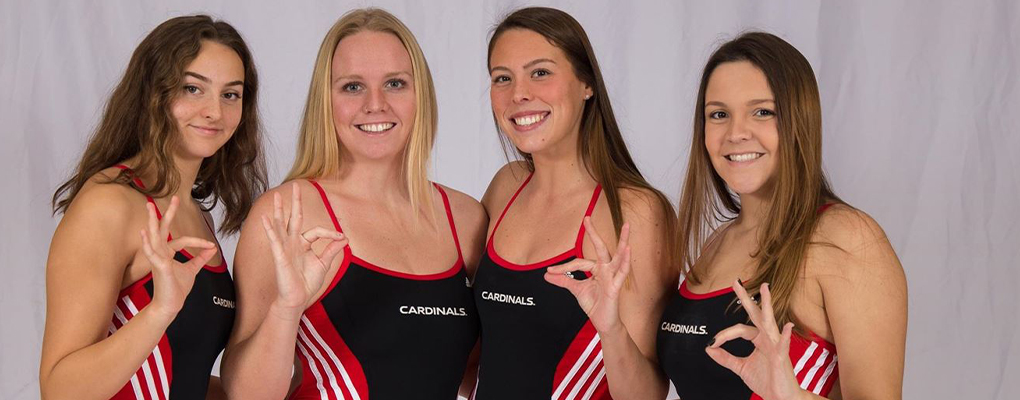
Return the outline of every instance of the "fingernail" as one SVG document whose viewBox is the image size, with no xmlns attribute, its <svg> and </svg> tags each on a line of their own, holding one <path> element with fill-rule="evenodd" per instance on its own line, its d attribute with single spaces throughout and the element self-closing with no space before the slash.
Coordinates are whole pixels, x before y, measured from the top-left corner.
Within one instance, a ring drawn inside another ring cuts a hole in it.
<svg viewBox="0 0 1020 400">
<path fill-rule="evenodd" d="M 716 339 L 714 336 L 708 343 L 706 347 L 706 348 L 711 347 L 713 346 L 716 340 Z"/>
</svg>

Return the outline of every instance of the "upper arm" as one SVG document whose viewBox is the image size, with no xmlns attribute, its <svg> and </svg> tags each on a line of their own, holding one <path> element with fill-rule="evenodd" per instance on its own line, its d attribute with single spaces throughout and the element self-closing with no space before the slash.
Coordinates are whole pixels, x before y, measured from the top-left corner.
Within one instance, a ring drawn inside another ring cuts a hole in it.
<svg viewBox="0 0 1020 400">
<path fill-rule="evenodd" d="M 815 241 L 831 244 L 835 246 L 815 246 L 807 259 L 809 263 L 824 263 L 824 273 L 818 274 L 827 316 L 840 358 L 840 384 L 844 398 L 897 398 L 901 396 L 907 321 L 907 291 L 905 275 L 897 257 L 883 231 L 869 215 L 846 206 L 837 206 L 824 213 L 819 223 Z"/>
<path fill-rule="evenodd" d="M 461 249 L 464 259 L 465 267 L 469 276 L 473 276 L 485 246 L 486 230 L 488 223 L 488 216 L 482 204 L 468 195 L 444 186 L 450 201 Z"/>
<path fill-rule="evenodd" d="M 665 209 L 654 194 L 645 190 L 621 189 L 621 204 L 624 221 L 629 224 L 629 245 L 631 249 L 631 273 L 621 293 L 620 302 L 620 316 L 635 343 L 648 359 L 655 359 L 656 330 L 666 303 L 668 293 L 676 287 L 678 280 L 678 270 L 669 260 L 667 218 L 674 218 L 671 209 Z"/>
<path fill-rule="evenodd" d="M 107 336 L 117 297 L 127 270 L 141 242 L 137 232 L 141 225 L 133 216 L 142 214 L 146 203 L 136 201 L 125 194 L 126 188 L 120 185 L 89 183 L 75 198 L 56 229 L 50 246 L 46 269 L 46 289 L 47 303 L 46 322 L 40 366 L 41 380 L 45 378 L 56 364 L 68 354 L 98 342 Z"/>
<path fill-rule="evenodd" d="M 229 344 L 233 344 L 245 340 L 257 330 L 277 293 L 274 261 L 270 249 L 270 243 L 263 228 L 262 221 L 263 215 L 272 219 L 274 210 L 273 197 L 275 193 L 279 192 L 284 203 L 284 209 L 289 210 L 290 185 L 282 185 L 266 192 L 256 200 L 241 228 L 233 262 L 233 270 L 237 299 L 237 313 Z"/>
</svg>

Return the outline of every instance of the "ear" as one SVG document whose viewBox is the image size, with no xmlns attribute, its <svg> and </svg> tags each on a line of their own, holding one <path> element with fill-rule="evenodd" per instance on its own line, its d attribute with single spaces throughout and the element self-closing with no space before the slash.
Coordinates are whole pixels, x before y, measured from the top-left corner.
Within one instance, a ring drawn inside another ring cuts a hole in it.
<svg viewBox="0 0 1020 400">
<path fill-rule="evenodd" d="M 583 99 L 586 100 L 590 99 L 593 95 L 593 90 L 591 87 L 586 85 L 584 91 L 584 95 Z"/>
</svg>

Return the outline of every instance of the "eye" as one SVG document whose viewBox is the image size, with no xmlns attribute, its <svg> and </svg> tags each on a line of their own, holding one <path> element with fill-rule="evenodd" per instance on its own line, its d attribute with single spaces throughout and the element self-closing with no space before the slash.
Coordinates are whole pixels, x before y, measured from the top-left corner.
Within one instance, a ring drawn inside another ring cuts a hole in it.
<svg viewBox="0 0 1020 400">
<path fill-rule="evenodd" d="M 187 93 L 192 94 L 196 94 L 201 92 L 201 89 L 194 85 L 189 84 L 185 84 L 187 85 L 184 85 L 183 90 Z"/>
<path fill-rule="evenodd" d="M 505 75 L 498 75 L 492 79 L 492 83 L 495 84 L 499 84 L 506 83 L 510 81 L 510 77 Z"/>
<path fill-rule="evenodd" d="M 546 76 L 551 75 L 551 72 L 547 70 L 543 69 L 538 69 L 532 72 L 532 77 L 537 78 L 541 78 Z"/>
<path fill-rule="evenodd" d="M 728 115 L 725 111 L 719 110 L 717 110 L 712 112 L 708 115 L 710 119 L 716 120 L 721 119 L 728 117 Z"/>
<path fill-rule="evenodd" d="M 393 79 L 386 82 L 386 87 L 392 89 L 399 89 L 403 88 L 407 86 L 407 82 L 405 80 L 401 79 Z"/>
<path fill-rule="evenodd" d="M 241 98 L 241 97 L 240 93 L 232 92 L 227 92 L 229 93 L 224 93 L 223 96 L 225 99 L 232 100 L 237 100 Z"/>
<path fill-rule="evenodd" d="M 360 83 L 356 82 L 352 82 L 344 84 L 341 88 L 344 92 L 346 92 L 353 93 L 361 91 L 363 87 Z"/>
<path fill-rule="evenodd" d="M 771 110 L 762 108 L 763 109 L 756 109 L 753 113 L 752 115 L 758 117 L 767 117 L 774 116 L 775 112 Z"/>
</svg>

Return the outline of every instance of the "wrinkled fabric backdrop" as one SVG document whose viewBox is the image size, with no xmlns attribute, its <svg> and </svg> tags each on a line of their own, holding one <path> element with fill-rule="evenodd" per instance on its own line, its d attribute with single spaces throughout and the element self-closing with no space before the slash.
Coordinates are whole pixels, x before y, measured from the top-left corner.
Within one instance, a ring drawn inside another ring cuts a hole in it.
<svg viewBox="0 0 1020 400">
<path fill-rule="evenodd" d="M 630 1 L 539 1 L 571 13 L 586 28 L 597 53 L 615 110 L 631 152 L 647 178 L 676 201 L 686 163 L 697 84 L 704 62 L 716 46 L 746 29 L 766 30 L 787 39 L 809 59 L 819 80 L 824 118 L 824 164 L 839 196 L 872 215 L 884 228 L 906 271 L 910 295 L 904 395 L 908 399 L 1016 399 L 1020 394 L 1020 314 L 1018 257 L 1020 253 L 1020 87 L 1020 4 L 1014 0 L 866 2 L 778 1 Z M 491 118 L 485 57 L 488 32 L 504 13 L 531 2 L 465 1 L 274 1 L 78 2 L 2 0 L 0 8 L 0 166 L 4 193 L 0 199 L 0 399 L 38 399 L 38 366 L 45 314 L 45 266 L 49 241 L 60 218 L 51 216 L 50 198 L 57 185 L 69 175 L 136 45 L 154 26 L 173 16 L 205 12 L 230 22 L 243 34 L 254 54 L 263 86 L 261 100 L 271 183 L 278 184 L 293 161 L 298 126 L 317 49 L 329 26 L 348 9 L 372 5 L 392 11 L 411 28 L 424 50 L 434 76 L 440 108 L 439 132 L 434 152 L 433 179 L 479 198 L 496 170 L 505 162 Z M 228 260 L 232 258 L 236 237 L 221 238 Z"/>
</svg>

